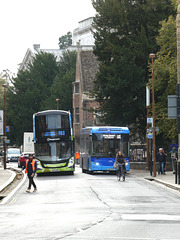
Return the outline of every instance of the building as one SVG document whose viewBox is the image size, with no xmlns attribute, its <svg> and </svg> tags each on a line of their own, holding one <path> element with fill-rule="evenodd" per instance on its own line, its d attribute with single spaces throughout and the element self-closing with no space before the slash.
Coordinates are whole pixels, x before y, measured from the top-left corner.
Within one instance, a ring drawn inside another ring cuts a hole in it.
<svg viewBox="0 0 180 240">
<path fill-rule="evenodd" d="M 61 56 L 62 56 L 64 50 L 60 49 L 42 49 L 40 48 L 40 44 L 35 44 L 34 43 L 32 51 L 29 47 L 27 50 L 22 62 L 19 66 L 19 70 L 25 70 L 30 62 L 32 61 L 33 55 L 34 57 L 36 53 L 37 54 L 41 52 L 44 52 L 54 54 L 54 55 L 57 59 L 57 61 L 59 61 Z"/>
<path fill-rule="evenodd" d="M 67 48 L 69 50 L 77 50 L 76 72 L 75 81 L 73 84 L 73 126 L 75 141 L 75 151 L 79 151 L 80 143 L 80 132 L 81 128 L 88 126 L 98 125 L 98 120 L 97 115 L 94 110 L 98 108 L 98 104 L 95 100 L 91 95 L 91 91 L 94 85 L 95 76 L 98 70 L 99 65 L 93 53 L 94 39 L 92 31 L 92 27 L 93 17 L 91 17 L 86 19 L 79 22 L 79 27 L 74 30 L 72 36 L 72 45 Z M 51 53 L 55 55 L 58 61 L 63 53 L 64 49 L 41 49 L 39 44 L 33 44 L 33 50 L 28 49 L 21 64 L 20 65 L 19 70 L 23 70 L 27 68 L 28 64 L 32 59 L 34 55 L 43 52 Z"/>
<path fill-rule="evenodd" d="M 81 49 L 88 50 L 92 50 L 92 49 L 94 45 L 94 39 L 92 31 L 91 32 L 92 28 L 93 17 L 89 17 L 91 18 L 88 18 L 79 22 L 79 27 L 74 30 L 72 34 L 72 45 L 70 46 L 66 49 L 64 50 L 77 50 L 78 46 L 81 45 Z M 40 48 L 40 44 L 35 44 L 34 43 L 32 51 L 30 48 L 28 48 L 24 57 L 22 63 L 19 64 L 19 70 L 24 70 L 26 69 L 28 64 L 32 59 L 34 55 L 39 53 L 42 52 L 50 53 L 55 55 L 57 59 L 57 61 L 59 61 L 61 56 L 62 56 L 64 49 L 42 49 Z"/>
<path fill-rule="evenodd" d="M 74 46 L 80 41 L 81 46 L 87 46 L 92 47 L 93 46 L 95 41 L 93 36 L 92 29 L 93 17 L 89 17 L 91 18 L 88 18 L 79 22 L 79 27 L 77 28 L 73 31 L 72 40 L 72 45 Z"/>
<path fill-rule="evenodd" d="M 99 124 L 96 112 L 95 110 L 97 110 L 99 105 L 91 95 L 91 90 L 93 89 L 95 77 L 98 70 L 99 65 L 95 56 L 93 53 L 93 51 L 83 50 L 80 47 L 77 52 L 76 69 L 76 76 L 75 81 L 73 84 L 73 115 L 74 117 L 73 122 L 73 126 L 75 142 L 75 151 L 78 152 L 80 148 L 80 134 L 81 128 L 85 128 L 84 127 L 97 125 Z"/>
</svg>

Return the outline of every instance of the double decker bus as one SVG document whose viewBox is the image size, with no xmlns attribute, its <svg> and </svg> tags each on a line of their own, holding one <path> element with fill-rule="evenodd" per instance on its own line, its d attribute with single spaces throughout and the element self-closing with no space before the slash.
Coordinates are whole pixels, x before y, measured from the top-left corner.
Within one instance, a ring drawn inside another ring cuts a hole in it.
<svg viewBox="0 0 180 240">
<path fill-rule="evenodd" d="M 73 174 L 75 169 L 74 155 L 73 146 L 73 136 L 71 116 L 70 112 L 59 110 L 49 110 L 45 111 L 39 112 L 33 115 L 33 131 L 34 139 L 35 155 L 37 162 L 37 174 L 41 173 L 56 172 L 60 172 L 65 171 Z"/>
<path fill-rule="evenodd" d="M 130 148 L 129 141 L 129 129 L 126 127 L 114 127 L 104 126 L 102 127 L 88 127 L 81 129 L 80 140 L 80 165 L 82 169 L 82 172 L 86 172 L 101 171 L 105 172 L 110 171 L 108 172 L 114 171 L 113 166 L 115 162 L 116 155 L 118 151 L 121 151 L 125 157 L 126 163 L 126 170 L 128 171 L 130 170 L 129 153 Z"/>
</svg>

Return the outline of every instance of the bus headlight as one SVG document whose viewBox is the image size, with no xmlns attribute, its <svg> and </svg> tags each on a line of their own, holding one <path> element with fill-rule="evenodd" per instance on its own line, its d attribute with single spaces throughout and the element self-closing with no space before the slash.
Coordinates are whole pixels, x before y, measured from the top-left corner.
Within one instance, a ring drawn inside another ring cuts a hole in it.
<svg viewBox="0 0 180 240">
<path fill-rule="evenodd" d="M 36 160 L 37 164 L 37 168 L 39 169 L 43 168 L 42 167 L 40 163 L 40 161 Z"/>
<path fill-rule="evenodd" d="M 74 163 L 74 157 L 71 157 L 69 160 L 68 167 L 70 167 L 68 168 L 73 167 Z"/>
</svg>

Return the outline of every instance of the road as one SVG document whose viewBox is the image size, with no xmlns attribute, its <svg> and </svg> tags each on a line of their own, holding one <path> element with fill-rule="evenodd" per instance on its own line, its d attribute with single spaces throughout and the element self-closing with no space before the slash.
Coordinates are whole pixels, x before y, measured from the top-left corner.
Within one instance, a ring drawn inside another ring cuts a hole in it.
<svg viewBox="0 0 180 240">
<path fill-rule="evenodd" d="M 153 183 L 144 181 L 129 175 L 124 182 L 118 182 L 115 175 L 97 174 L 91 175 L 81 173 L 81 169 L 77 168 L 74 176 L 61 175 L 51 176 L 43 176 L 35 178 L 38 188 L 37 193 L 26 193 L 27 181 L 8 203 L 4 205 L 0 205 L 0 237 L 4 240 L 8 239 L 47 240 L 67 239 L 74 240 L 82 239 L 83 240 L 102 240 L 118 239 L 129 240 L 149 240 L 180 239 L 180 209 L 179 205 L 180 199 L 180 195 L 174 193 Z"/>
</svg>

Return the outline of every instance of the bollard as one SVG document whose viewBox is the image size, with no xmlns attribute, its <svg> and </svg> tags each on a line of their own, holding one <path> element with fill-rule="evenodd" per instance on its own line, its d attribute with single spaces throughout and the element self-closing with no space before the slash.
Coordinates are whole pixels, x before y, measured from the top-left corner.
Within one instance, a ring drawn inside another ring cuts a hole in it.
<svg viewBox="0 0 180 240">
<path fill-rule="evenodd" d="M 1 164 L 4 169 L 4 156 L 1 156 Z"/>
<path fill-rule="evenodd" d="M 149 161 L 149 166 L 150 174 L 152 177 L 153 164 L 152 160 Z"/>
<path fill-rule="evenodd" d="M 175 184 L 177 184 L 177 161 L 175 161 Z"/>
<path fill-rule="evenodd" d="M 178 171 L 177 169 L 178 175 L 178 184 L 180 184 L 180 165 L 179 161 L 177 165 Z"/>
</svg>

